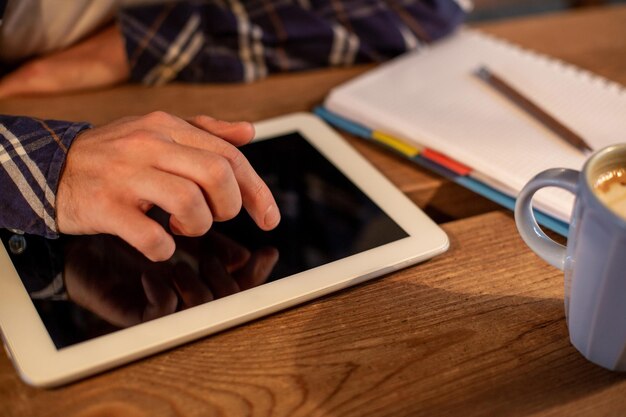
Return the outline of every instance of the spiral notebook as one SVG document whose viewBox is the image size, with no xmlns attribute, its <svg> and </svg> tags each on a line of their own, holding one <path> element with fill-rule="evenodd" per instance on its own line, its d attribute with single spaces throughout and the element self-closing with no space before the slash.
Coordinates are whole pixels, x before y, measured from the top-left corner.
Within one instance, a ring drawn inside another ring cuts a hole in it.
<svg viewBox="0 0 626 417">
<path fill-rule="evenodd" d="M 560 61 L 533 52 L 473 29 L 463 28 L 453 35 L 423 50 L 409 53 L 376 68 L 332 90 L 318 114 L 335 124 L 376 140 L 394 148 L 409 157 L 436 165 L 455 176 L 456 181 L 473 189 L 484 187 L 500 195 L 510 208 L 515 197 L 527 181 L 544 169 L 556 167 L 581 169 L 587 156 L 563 140 L 474 75 L 474 70 L 483 65 L 487 66 L 586 140 L 594 150 L 626 140 L 626 89 L 620 85 Z M 535 206 L 562 225 L 567 225 L 574 199 L 571 194 L 559 189 L 543 189 L 535 196 Z"/>
</svg>

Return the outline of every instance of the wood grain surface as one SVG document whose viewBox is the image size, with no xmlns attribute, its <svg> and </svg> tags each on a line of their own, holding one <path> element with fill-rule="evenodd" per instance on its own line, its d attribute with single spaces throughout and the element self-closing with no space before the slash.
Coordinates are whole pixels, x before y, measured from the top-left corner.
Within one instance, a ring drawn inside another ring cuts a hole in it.
<svg viewBox="0 0 626 417">
<path fill-rule="evenodd" d="M 563 275 L 531 253 L 518 237 L 511 214 L 453 184 L 368 143 L 346 136 L 350 142 L 444 228 L 451 238 L 450 252 L 419 265 L 58 389 L 46 390 L 32 388 L 21 382 L 5 354 L 0 354 L 0 416 L 66 416 L 70 417 L 137 416 L 626 416 L 626 377 L 591 365 L 569 343 L 563 311 Z M 99 125 L 122 116 L 162 109 L 184 117 L 202 112 L 226 119 L 258 120 L 295 111 L 309 110 L 321 102 L 330 88 L 366 70 L 368 66 L 277 76 L 252 85 L 206 86 L 172 85 L 157 89 L 129 86 L 68 96 L 12 99 L 0 102 L 0 113 L 25 114 L 50 118 L 87 120 Z M 620 6 L 480 25 L 483 30 L 565 60 L 626 84 L 626 7 Z"/>
<path fill-rule="evenodd" d="M 11 404 L 11 415 L 38 416 L 293 416 L 506 415 L 513 416 L 557 414 L 564 409 L 569 416 L 626 407 L 626 379 L 586 362 L 569 343 L 563 313 L 562 274 L 530 253 L 518 237 L 509 214 L 494 212 L 444 225 L 452 244 L 448 253 L 423 264 L 155 356 L 57 390 L 33 389 L 21 383 L 6 360 L 0 361 L 0 404 Z"/>
</svg>

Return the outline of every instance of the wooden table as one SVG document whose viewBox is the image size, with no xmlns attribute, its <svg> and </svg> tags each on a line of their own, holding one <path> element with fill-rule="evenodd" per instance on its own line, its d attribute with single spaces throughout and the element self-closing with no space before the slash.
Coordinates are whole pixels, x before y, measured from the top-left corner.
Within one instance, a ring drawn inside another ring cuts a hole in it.
<svg viewBox="0 0 626 417">
<path fill-rule="evenodd" d="M 0 416 L 328 416 L 477 415 L 540 416 L 557 415 L 626 415 L 626 380 L 624 375 L 609 372 L 587 362 L 569 343 L 563 310 L 563 274 L 536 257 L 519 239 L 510 213 L 473 194 L 357 139 L 347 138 L 413 200 L 443 226 L 452 241 L 449 252 L 430 261 L 213 336 L 56 390 L 33 389 L 20 381 L 8 359 L 0 353 Z M 155 90 L 130 85 L 110 90 L 62 97 L 10 99 L 0 103 L 0 113 L 25 114 L 52 118 L 88 120 L 98 124 L 126 115 L 161 109 L 183 116 L 205 113 L 221 118 L 257 120 L 293 111 L 308 110 L 321 101 L 330 88 L 368 69 L 363 67 L 278 76 L 252 85 L 220 86 L 169 86 Z M 481 25 L 485 31 L 565 60 L 626 85 L 626 7 L 621 6 Z"/>
</svg>

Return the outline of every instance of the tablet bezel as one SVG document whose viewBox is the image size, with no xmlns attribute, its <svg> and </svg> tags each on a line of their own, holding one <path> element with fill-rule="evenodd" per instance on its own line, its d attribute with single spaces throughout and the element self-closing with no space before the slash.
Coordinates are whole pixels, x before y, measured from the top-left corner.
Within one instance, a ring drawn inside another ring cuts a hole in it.
<svg viewBox="0 0 626 417">
<path fill-rule="evenodd" d="M 226 329 L 314 298 L 339 290 L 428 259 L 447 250 L 449 243 L 446 234 L 387 179 L 321 120 L 309 113 L 295 113 L 255 124 L 258 141 L 297 131 L 408 233 L 408 237 L 379 247 L 217 300 L 67 347 L 57 350 L 18 275 L 3 245 L 0 246 L 0 324 L 7 353 L 24 381 L 34 386 L 49 387 L 61 385 L 93 374 Z"/>
</svg>

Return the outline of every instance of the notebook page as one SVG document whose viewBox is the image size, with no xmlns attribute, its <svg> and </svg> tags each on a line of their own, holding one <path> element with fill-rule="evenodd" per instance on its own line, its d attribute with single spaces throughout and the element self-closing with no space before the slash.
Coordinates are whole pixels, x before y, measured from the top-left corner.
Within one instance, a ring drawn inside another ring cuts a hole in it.
<svg viewBox="0 0 626 417">
<path fill-rule="evenodd" d="M 581 169 L 585 156 L 472 74 L 481 64 L 488 67 L 583 137 L 595 149 L 623 141 L 626 134 L 626 94 L 620 86 L 554 60 L 530 52 L 470 29 L 463 29 L 456 34 L 424 51 L 407 54 L 333 90 L 325 103 L 328 109 L 367 126 L 434 149 L 450 156 L 473 168 L 481 174 L 518 192 L 529 179 L 542 170 L 555 167 Z M 567 222 L 574 197 L 562 190 L 546 189 L 537 194 L 536 203 L 550 214 Z"/>
</svg>

